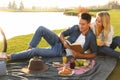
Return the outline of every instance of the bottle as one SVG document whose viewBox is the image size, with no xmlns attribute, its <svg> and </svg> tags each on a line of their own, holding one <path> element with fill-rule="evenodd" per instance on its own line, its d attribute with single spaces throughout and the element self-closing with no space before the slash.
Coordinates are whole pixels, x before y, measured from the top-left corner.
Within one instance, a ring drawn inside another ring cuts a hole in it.
<svg viewBox="0 0 120 80">
<path fill-rule="evenodd" d="M 75 58 L 73 56 L 70 60 L 70 68 L 73 69 L 75 68 Z"/>
</svg>

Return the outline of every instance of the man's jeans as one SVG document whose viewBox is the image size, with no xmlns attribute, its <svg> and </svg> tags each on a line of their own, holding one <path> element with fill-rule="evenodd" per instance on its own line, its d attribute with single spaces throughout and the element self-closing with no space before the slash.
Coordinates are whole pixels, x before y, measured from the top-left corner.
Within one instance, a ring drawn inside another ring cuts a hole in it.
<svg viewBox="0 0 120 80">
<path fill-rule="evenodd" d="M 16 53 L 12 54 L 11 55 L 11 60 L 20 59 L 30 58 L 35 56 L 48 57 L 62 56 L 63 46 L 62 48 L 62 43 L 60 41 L 58 36 L 54 33 L 46 28 L 42 26 L 40 26 L 36 31 L 29 45 L 33 48 L 32 49 Z M 51 47 L 49 48 L 36 48 L 36 47 L 39 43 L 40 42 L 42 37 L 48 42 Z"/>
<path fill-rule="evenodd" d="M 117 36 L 113 38 L 113 41 L 111 45 L 109 46 L 111 47 L 104 46 L 98 47 L 98 52 L 99 54 L 103 53 L 103 54 L 107 55 L 118 58 L 120 57 L 120 52 L 113 50 L 117 47 L 119 47 L 120 49 L 120 36 Z"/>
</svg>

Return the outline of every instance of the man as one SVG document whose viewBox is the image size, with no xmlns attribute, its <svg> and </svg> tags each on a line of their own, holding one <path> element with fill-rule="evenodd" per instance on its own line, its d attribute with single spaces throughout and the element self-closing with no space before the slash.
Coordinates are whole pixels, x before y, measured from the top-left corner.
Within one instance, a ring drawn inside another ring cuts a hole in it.
<svg viewBox="0 0 120 80">
<path fill-rule="evenodd" d="M 35 56 L 50 57 L 62 56 L 62 54 L 66 48 L 68 48 L 70 47 L 66 44 L 65 39 L 64 37 L 69 36 L 68 39 L 71 43 L 76 42 L 80 42 L 80 44 L 83 44 L 83 48 L 84 52 L 83 53 L 77 52 L 76 52 L 72 50 L 73 56 L 77 58 L 94 58 L 96 56 L 97 48 L 95 36 L 92 31 L 91 29 L 90 31 L 89 25 L 90 27 L 91 16 L 87 13 L 82 13 L 81 16 L 79 23 L 79 27 L 78 25 L 75 25 L 69 29 L 66 29 L 68 30 L 62 32 L 59 38 L 56 34 L 42 26 L 39 27 L 36 31 L 29 45 L 28 50 L 16 53 L 17 54 L 12 54 L 9 56 L 7 57 L 11 60 L 21 59 L 30 58 Z M 51 47 L 49 48 L 36 48 L 36 47 L 40 41 L 42 37 L 49 43 Z M 89 49 L 90 51 L 90 53 L 84 54 L 85 51 Z M 81 34 L 84 39 L 83 38 L 82 42 L 81 42 L 80 38 L 81 40 Z"/>
<path fill-rule="evenodd" d="M 64 46 L 64 47 L 69 49 L 75 58 L 94 58 L 96 56 L 97 50 L 96 40 L 95 36 L 90 28 L 90 26 L 91 16 L 87 13 L 82 13 L 81 16 L 79 23 L 79 25 L 76 25 L 69 29 L 65 31 L 60 34 L 60 39 Z M 71 49 L 70 48 L 70 47 L 67 43 L 64 37 L 67 37 L 65 36 L 69 36 L 67 40 L 72 43 L 80 43 L 78 44 L 82 45 L 84 51 L 81 53 L 82 52 L 77 52 Z M 88 49 L 90 51 L 88 52 L 86 53 L 88 54 L 85 54 Z"/>
</svg>

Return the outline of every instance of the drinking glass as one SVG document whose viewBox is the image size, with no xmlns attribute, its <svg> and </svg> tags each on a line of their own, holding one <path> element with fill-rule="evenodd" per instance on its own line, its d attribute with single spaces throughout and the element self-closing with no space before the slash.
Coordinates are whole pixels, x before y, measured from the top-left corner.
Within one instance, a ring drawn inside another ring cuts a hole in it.
<svg viewBox="0 0 120 80">
<path fill-rule="evenodd" d="M 63 63 L 64 64 L 68 63 L 67 62 L 67 57 L 65 56 L 62 57 Z"/>
<path fill-rule="evenodd" d="M 62 60 L 64 65 L 68 62 L 67 61 L 66 51 L 64 49 L 64 52 L 62 56 Z"/>
<path fill-rule="evenodd" d="M 97 45 L 99 46 L 101 43 L 101 39 L 99 38 L 97 38 Z"/>
</svg>

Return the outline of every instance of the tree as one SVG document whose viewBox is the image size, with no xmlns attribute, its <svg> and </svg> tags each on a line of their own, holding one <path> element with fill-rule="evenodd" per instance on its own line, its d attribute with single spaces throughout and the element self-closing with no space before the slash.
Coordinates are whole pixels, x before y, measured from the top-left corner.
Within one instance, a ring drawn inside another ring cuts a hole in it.
<svg viewBox="0 0 120 80">
<path fill-rule="evenodd" d="M 19 10 L 23 10 L 24 9 L 24 5 L 22 1 L 21 0 Z"/>
<path fill-rule="evenodd" d="M 110 1 L 108 4 L 108 6 L 112 9 L 119 9 L 120 7 L 118 0 L 113 0 L 115 1 Z"/>
<path fill-rule="evenodd" d="M 12 3 L 10 1 L 8 4 L 8 8 L 11 9 L 12 9 Z"/>
<path fill-rule="evenodd" d="M 32 6 L 32 10 L 35 10 L 37 8 L 34 6 Z"/>
<path fill-rule="evenodd" d="M 12 5 L 12 9 L 17 9 L 17 4 L 16 6 L 15 0 Z"/>
</svg>

